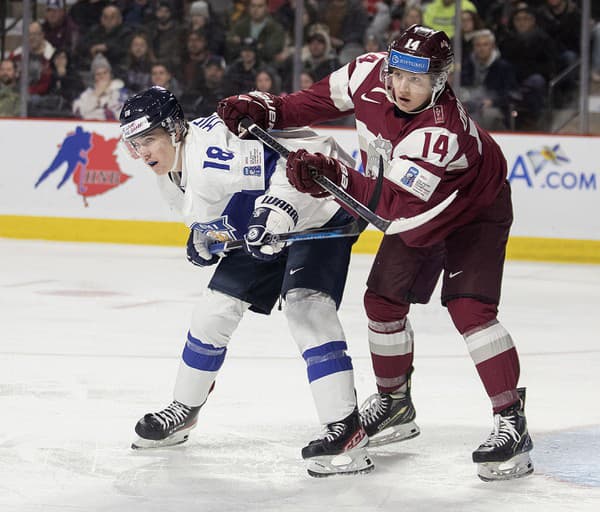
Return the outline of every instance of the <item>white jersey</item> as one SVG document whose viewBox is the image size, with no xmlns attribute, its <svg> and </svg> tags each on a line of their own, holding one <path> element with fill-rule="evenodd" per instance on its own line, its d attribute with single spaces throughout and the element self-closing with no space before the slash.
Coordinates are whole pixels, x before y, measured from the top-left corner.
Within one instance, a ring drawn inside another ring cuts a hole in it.
<svg viewBox="0 0 600 512">
<path fill-rule="evenodd" d="M 282 199 L 296 210 L 298 217 L 294 230 L 324 226 L 340 208 L 331 198 L 317 199 L 297 191 L 287 181 L 284 159 L 258 141 L 241 139 L 229 131 L 217 115 L 213 114 L 209 117 L 196 119 L 190 124 L 188 133 L 182 146 L 182 170 L 180 183 L 170 175 L 158 176 L 158 183 L 163 195 L 173 210 L 180 214 L 185 223 L 207 233 L 212 237 L 222 241 L 241 238 L 244 234 L 251 212 L 268 196 Z M 271 133 L 290 150 L 304 148 L 313 153 L 318 152 L 337 158 L 352 166 L 352 158 L 341 149 L 331 137 L 318 136 L 314 131 L 304 128 Z"/>
</svg>

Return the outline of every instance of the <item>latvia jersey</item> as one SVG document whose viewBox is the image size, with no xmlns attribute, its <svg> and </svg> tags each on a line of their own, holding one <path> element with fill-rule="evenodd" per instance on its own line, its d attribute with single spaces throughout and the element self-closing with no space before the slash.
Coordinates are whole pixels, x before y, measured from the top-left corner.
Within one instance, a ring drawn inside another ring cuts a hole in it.
<svg viewBox="0 0 600 512">
<path fill-rule="evenodd" d="M 482 208 L 492 203 L 506 180 L 506 162 L 498 145 L 469 117 L 449 86 L 445 88 L 433 107 L 417 114 L 404 114 L 388 99 L 381 76 L 381 70 L 385 63 L 385 53 L 369 53 L 360 57 L 313 85 L 310 89 L 282 97 L 281 115 L 276 127 L 300 126 L 317 123 L 351 114 L 355 115 L 362 160 L 367 176 L 352 172 L 344 185 L 348 192 L 364 204 L 368 203 L 376 183 L 371 177 L 377 174 L 379 157 L 383 157 L 386 177 L 377 212 L 381 216 L 390 220 L 411 217 L 429 210 L 457 190 L 458 194 L 450 205 L 437 216 L 422 225 L 400 235 L 408 246 L 427 246 L 443 240 L 452 230 L 471 221 Z"/>
<path fill-rule="evenodd" d="M 297 191 L 288 183 L 285 173 L 285 162 L 278 155 L 258 141 L 241 139 L 231 133 L 217 115 L 213 113 L 211 117 L 195 119 L 190 125 L 183 147 L 183 167 L 180 179 L 169 175 L 157 176 L 161 193 L 173 210 L 182 216 L 185 223 L 208 234 L 216 240 L 224 241 L 241 238 L 245 234 L 250 216 L 254 208 L 264 202 L 273 204 L 274 198 L 284 200 L 297 214 L 296 230 L 322 226 L 330 220 L 340 207 L 331 199 L 316 199 Z M 314 152 L 321 152 L 348 162 L 353 160 L 329 137 L 323 137 L 308 129 L 284 131 L 272 134 L 284 145 L 293 150 L 304 147 Z"/>
</svg>

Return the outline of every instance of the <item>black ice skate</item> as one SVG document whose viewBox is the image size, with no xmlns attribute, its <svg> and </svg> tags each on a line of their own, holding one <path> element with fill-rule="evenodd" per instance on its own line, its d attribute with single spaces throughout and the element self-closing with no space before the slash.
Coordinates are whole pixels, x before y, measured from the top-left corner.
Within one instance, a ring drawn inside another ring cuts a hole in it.
<svg viewBox="0 0 600 512">
<path fill-rule="evenodd" d="M 374 469 L 374 465 L 365 447 L 368 443 L 368 438 L 360 422 L 358 411 L 356 408 L 351 414 L 338 422 L 331 423 L 326 426 L 321 438 L 312 441 L 302 449 L 302 457 L 308 460 L 308 475 L 315 477 L 323 477 L 340 474 L 350 474 L 367 473 Z"/>
<path fill-rule="evenodd" d="M 478 464 L 478 477 L 485 481 L 506 480 L 523 477 L 532 473 L 534 469 L 528 452 L 532 450 L 533 444 L 528 432 L 524 411 L 525 401 L 525 388 L 517 388 L 521 400 L 494 416 L 494 429 L 484 443 L 472 453 L 473 461 Z"/>
<path fill-rule="evenodd" d="M 419 435 L 420 430 L 414 421 L 416 412 L 410 396 L 410 378 L 408 379 L 406 392 L 399 392 L 394 394 L 378 393 L 372 395 L 361 405 L 360 414 L 362 423 L 369 438 L 369 446 L 375 446 L 382 445 L 414 438 Z"/>
<path fill-rule="evenodd" d="M 187 406 L 177 401 L 174 401 L 160 412 L 149 413 L 139 420 L 135 427 L 135 431 L 139 437 L 131 445 L 132 449 L 147 448 L 157 448 L 176 445 L 183 443 L 188 439 L 190 430 L 195 427 L 200 406 L 194 407 Z"/>
</svg>

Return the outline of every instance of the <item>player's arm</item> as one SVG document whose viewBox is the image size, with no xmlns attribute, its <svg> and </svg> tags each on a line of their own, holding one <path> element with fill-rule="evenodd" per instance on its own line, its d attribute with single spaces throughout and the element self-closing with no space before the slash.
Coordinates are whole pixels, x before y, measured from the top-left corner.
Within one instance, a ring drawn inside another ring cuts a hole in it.
<svg viewBox="0 0 600 512">
<path fill-rule="evenodd" d="M 352 98 L 352 90 L 357 86 L 351 86 L 357 66 L 372 66 L 377 64 L 372 60 L 361 62 L 360 58 L 337 70 L 313 85 L 309 89 L 284 96 L 276 96 L 266 93 L 261 93 L 256 91 L 226 98 L 219 103 L 217 111 L 221 118 L 232 132 L 239 133 L 239 125 L 241 118 L 250 117 L 257 125 L 266 130 L 308 125 L 339 118 L 354 113 L 354 104 Z"/>
<path fill-rule="evenodd" d="M 452 183 L 442 182 L 441 176 L 445 170 L 404 158 L 397 158 L 392 160 L 388 175 L 384 180 L 376 212 L 381 217 L 391 220 L 410 217 L 426 212 L 454 192 Z M 312 179 L 315 171 L 329 179 L 363 204 L 367 204 L 374 191 L 377 183 L 375 179 L 365 176 L 334 158 L 319 154 L 312 154 L 302 150 L 290 154 L 287 161 L 287 175 L 290 182 L 297 190 L 319 197 L 323 195 L 323 189 Z"/>
</svg>

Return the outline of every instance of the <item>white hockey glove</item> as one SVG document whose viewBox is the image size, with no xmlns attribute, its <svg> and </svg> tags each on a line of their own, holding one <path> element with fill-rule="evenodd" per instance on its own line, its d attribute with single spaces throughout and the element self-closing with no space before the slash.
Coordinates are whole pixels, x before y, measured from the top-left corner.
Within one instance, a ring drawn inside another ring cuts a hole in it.
<svg viewBox="0 0 600 512">
<path fill-rule="evenodd" d="M 248 225 L 248 230 L 244 238 L 244 251 L 254 257 L 266 261 L 271 261 L 277 258 L 287 243 L 276 241 L 277 235 L 291 231 L 298 221 L 298 214 L 293 206 L 281 199 L 266 195 L 253 213 Z"/>
<path fill-rule="evenodd" d="M 193 264 L 199 266 L 209 266 L 219 262 L 219 255 L 215 254 L 211 254 L 208 248 L 210 244 L 214 242 L 213 240 L 204 233 L 195 229 L 191 229 L 187 242 L 187 259 Z"/>
</svg>

